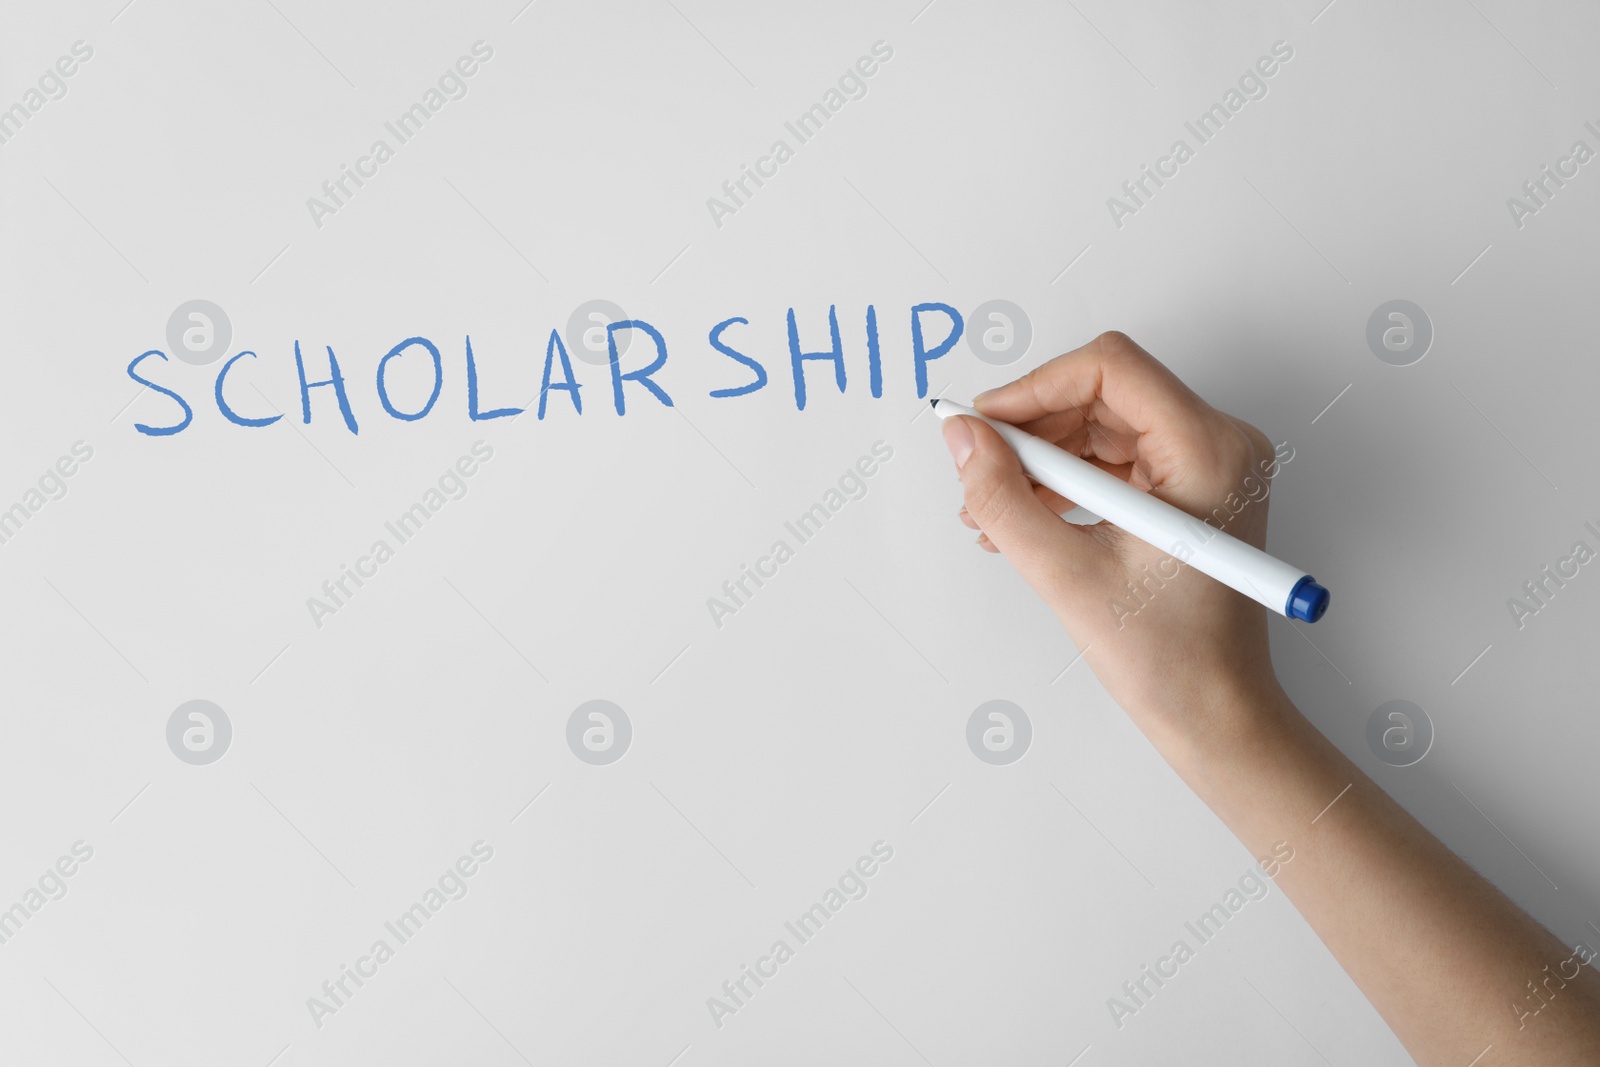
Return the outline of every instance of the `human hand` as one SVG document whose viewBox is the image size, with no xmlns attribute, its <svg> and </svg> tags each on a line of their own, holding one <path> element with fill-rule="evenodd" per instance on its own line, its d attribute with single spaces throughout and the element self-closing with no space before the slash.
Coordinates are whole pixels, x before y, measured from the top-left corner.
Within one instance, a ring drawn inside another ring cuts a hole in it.
<svg viewBox="0 0 1600 1067">
<path fill-rule="evenodd" d="M 1026 477 L 1014 452 L 990 427 L 975 418 L 951 417 L 942 428 L 959 470 L 965 500 L 960 519 L 980 533 L 979 546 L 1003 555 L 1055 612 L 1107 690 L 1157 743 L 1241 725 L 1239 716 L 1277 706 L 1278 687 L 1268 652 L 1265 608 L 1107 522 L 1078 527 L 1058 517 L 1075 505 Z M 1111 332 L 977 398 L 975 405 L 984 415 L 1019 426 L 1259 548 L 1266 543 L 1268 482 L 1282 460 L 1261 431 L 1210 406 L 1124 334 Z"/>
</svg>

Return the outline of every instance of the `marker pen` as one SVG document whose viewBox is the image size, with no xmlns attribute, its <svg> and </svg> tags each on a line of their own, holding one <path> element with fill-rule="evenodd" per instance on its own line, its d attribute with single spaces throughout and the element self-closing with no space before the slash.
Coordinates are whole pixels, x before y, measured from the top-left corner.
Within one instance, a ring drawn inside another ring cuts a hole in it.
<svg viewBox="0 0 1600 1067">
<path fill-rule="evenodd" d="M 1229 535 L 1080 458 L 1007 423 L 985 417 L 971 408 L 936 398 L 930 404 L 941 419 L 957 415 L 976 417 L 991 426 L 1016 452 L 1026 473 L 1039 483 L 1184 563 L 1287 617 L 1313 623 L 1321 618 L 1329 605 L 1330 593 L 1307 573 Z"/>
</svg>

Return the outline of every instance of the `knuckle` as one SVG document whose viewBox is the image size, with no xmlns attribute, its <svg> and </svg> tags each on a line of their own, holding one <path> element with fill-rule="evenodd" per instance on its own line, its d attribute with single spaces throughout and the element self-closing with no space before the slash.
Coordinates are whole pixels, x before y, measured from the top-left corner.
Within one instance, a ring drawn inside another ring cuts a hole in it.
<svg viewBox="0 0 1600 1067">
<path fill-rule="evenodd" d="M 1229 417 L 1231 421 L 1242 436 L 1244 455 L 1240 462 L 1248 466 L 1255 461 L 1274 454 L 1274 446 L 1266 434 L 1257 427 L 1241 419 Z"/>
<path fill-rule="evenodd" d="M 1249 439 L 1242 431 L 1235 430 L 1235 432 L 1222 435 L 1218 442 L 1219 469 L 1231 472 L 1237 472 L 1248 468 L 1251 459 L 1252 449 Z"/>
<path fill-rule="evenodd" d="M 1122 331 L 1107 331 L 1098 336 L 1097 341 L 1102 360 L 1107 364 L 1130 372 L 1145 371 L 1152 367 L 1165 369 L 1163 364 Z"/>
<path fill-rule="evenodd" d="M 1117 330 L 1107 330 L 1097 336 L 1096 343 L 1103 352 L 1112 352 L 1121 353 L 1139 350 L 1137 346 L 1127 334 Z"/>
<path fill-rule="evenodd" d="M 1161 364 L 1128 335 L 1120 331 L 1114 330 L 1101 333 L 1096 340 L 1100 355 L 1106 362 L 1120 364 L 1125 366 Z"/>
</svg>

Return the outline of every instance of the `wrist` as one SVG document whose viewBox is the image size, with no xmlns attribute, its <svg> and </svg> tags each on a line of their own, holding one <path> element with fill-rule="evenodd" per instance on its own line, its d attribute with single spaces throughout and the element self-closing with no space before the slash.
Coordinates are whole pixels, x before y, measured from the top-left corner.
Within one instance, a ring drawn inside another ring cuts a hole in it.
<svg viewBox="0 0 1600 1067">
<path fill-rule="evenodd" d="M 1170 765 L 1195 786 L 1201 779 L 1255 772 L 1288 753 L 1303 735 L 1300 727 L 1305 721 L 1271 673 L 1265 679 L 1221 678 L 1210 684 L 1194 688 L 1180 706 L 1168 706 L 1161 714 L 1143 717 L 1155 721 L 1138 723 Z"/>
</svg>

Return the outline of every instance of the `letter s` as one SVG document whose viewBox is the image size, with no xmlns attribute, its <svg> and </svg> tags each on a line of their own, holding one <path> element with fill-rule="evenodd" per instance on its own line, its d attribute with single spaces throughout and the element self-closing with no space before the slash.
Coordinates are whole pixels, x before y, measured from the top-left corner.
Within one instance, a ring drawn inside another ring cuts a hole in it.
<svg viewBox="0 0 1600 1067">
<path fill-rule="evenodd" d="M 186 428 L 192 422 L 192 410 L 189 404 L 177 393 L 140 376 L 137 372 L 137 367 L 142 361 L 151 356 L 157 356 L 164 361 L 168 360 L 167 354 L 159 350 L 148 350 L 137 357 L 128 365 L 127 372 L 130 377 L 144 386 L 171 398 L 179 404 L 183 411 L 183 418 L 181 422 L 168 427 L 153 427 L 140 423 L 135 423 L 135 429 L 141 433 L 153 436 L 160 436 L 176 434 Z"/>
<path fill-rule="evenodd" d="M 1294 53 L 1293 47 L 1286 41 L 1281 40 L 1274 43 L 1271 48 L 1271 53 L 1282 61 L 1287 62 L 1293 57 Z"/>
<path fill-rule="evenodd" d="M 76 56 L 81 60 L 86 61 L 92 57 L 94 53 L 93 48 L 85 41 L 80 40 L 75 42 L 71 47 L 71 53 Z"/>
<path fill-rule="evenodd" d="M 871 845 L 871 853 L 881 861 L 886 862 L 892 858 L 894 854 L 893 847 L 889 845 L 886 841 L 880 840 Z"/>
<path fill-rule="evenodd" d="M 891 59 L 894 54 L 893 48 L 886 41 L 880 40 L 871 45 L 871 53 L 882 61 L 886 62 Z"/>
<path fill-rule="evenodd" d="M 71 846 L 71 853 L 81 861 L 85 862 L 92 858 L 94 852 L 93 848 L 84 841 L 80 839 Z"/>
<path fill-rule="evenodd" d="M 768 375 L 763 366 L 756 360 L 731 348 L 721 341 L 721 334 L 733 323 L 748 325 L 748 319 L 741 317 L 733 317 L 720 322 L 712 328 L 708 336 L 709 344 L 720 353 L 755 371 L 755 380 L 739 387 L 712 390 L 709 394 L 712 398 L 726 398 L 740 396 L 759 390 L 768 383 Z"/>
<path fill-rule="evenodd" d="M 484 841 L 480 839 L 471 845 L 471 851 L 473 855 L 478 857 L 480 861 L 488 861 L 494 854 L 493 848 Z"/>
<path fill-rule="evenodd" d="M 471 53 L 482 61 L 486 61 L 492 57 L 494 53 L 493 47 L 480 39 L 471 46 Z"/>
</svg>

